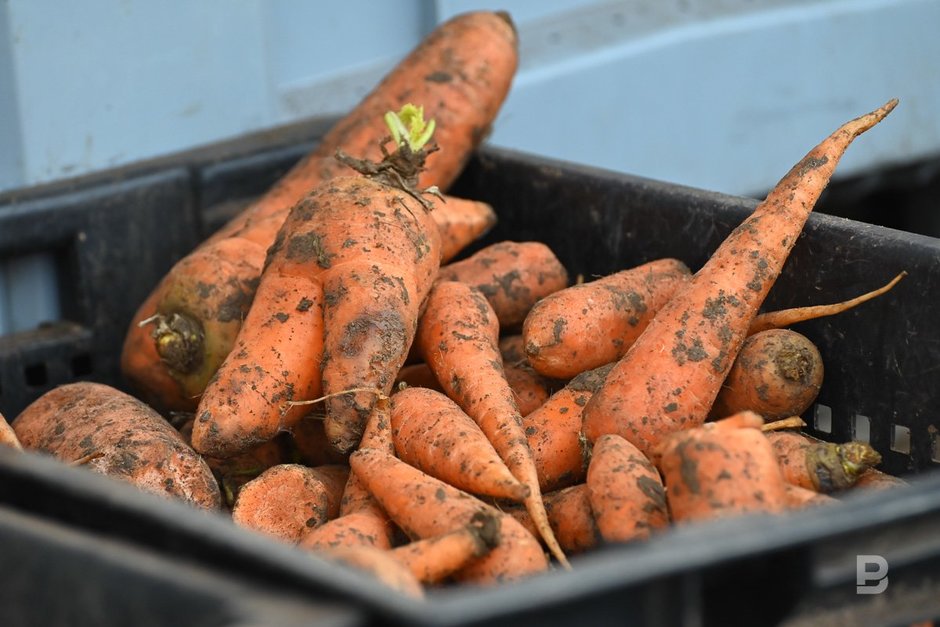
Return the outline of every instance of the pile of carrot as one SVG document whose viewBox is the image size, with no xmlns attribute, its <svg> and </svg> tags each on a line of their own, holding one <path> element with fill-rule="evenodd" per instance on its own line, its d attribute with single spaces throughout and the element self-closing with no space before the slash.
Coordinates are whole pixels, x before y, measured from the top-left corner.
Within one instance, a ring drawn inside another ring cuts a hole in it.
<svg viewBox="0 0 940 627">
<path fill-rule="evenodd" d="M 8 425 L 0 418 L 0 443 L 47 454 L 201 508 L 225 512 L 235 524 L 324 559 L 365 571 L 402 594 L 419 598 L 435 587 L 460 584 L 497 585 L 571 565 L 568 558 L 609 544 L 642 542 L 677 525 L 732 515 L 775 514 L 835 502 L 856 485 L 886 485 L 877 452 L 863 442 L 825 443 L 789 426 L 813 404 L 824 382 L 823 356 L 810 339 L 788 328 L 801 320 L 838 313 L 888 291 L 896 282 L 845 303 L 772 313 L 760 310 L 818 198 L 852 140 L 886 117 L 896 100 L 845 124 L 808 153 L 695 273 L 679 259 L 658 259 L 575 285 L 553 250 L 538 241 L 498 241 L 465 254 L 498 219 L 492 206 L 444 194 L 497 114 L 517 67 L 516 32 L 505 13 L 465 13 L 439 26 L 277 186 L 175 266 L 137 313 L 124 345 L 123 372 L 141 400 L 101 384 L 76 384 L 52 390 Z M 164 415 L 189 417 L 172 427 Z"/>
</svg>

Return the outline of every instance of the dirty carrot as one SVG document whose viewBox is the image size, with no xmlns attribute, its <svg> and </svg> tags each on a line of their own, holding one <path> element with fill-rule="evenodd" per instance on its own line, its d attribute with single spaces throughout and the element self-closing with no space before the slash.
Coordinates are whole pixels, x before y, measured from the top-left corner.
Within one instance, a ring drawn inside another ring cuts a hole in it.
<svg viewBox="0 0 940 627">
<path fill-rule="evenodd" d="M 382 549 L 391 549 L 394 526 L 386 513 L 373 497 L 355 472 L 351 470 L 343 491 L 338 517 L 309 531 L 300 539 L 300 544 L 307 548 L 317 548 L 365 544 Z M 361 448 L 372 448 L 394 455 L 394 447 L 389 416 L 390 406 L 388 398 L 379 398 L 367 423 L 360 444 Z"/>
<path fill-rule="evenodd" d="M 430 216 L 431 205 L 414 186 L 427 154 L 427 143 L 435 127 L 433 120 L 425 123 L 421 108 L 410 105 L 387 117 L 393 136 L 397 125 L 407 125 L 405 136 L 395 137 L 395 150 L 380 163 L 356 163 L 368 176 L 336 178 L 316 189 L 292 209 L 269 252 L 257 295 L 240 330 L 233 352 L 227 357 L 200 399 L 193 435 L 194 447 L 202 453 L 222 457 L 235 454 L 294 425 L 308 409 L 291 401 L 320 397 L 321 388 L 325 398 L 324 430 L 333 449 L 345 455 L 357 445 L 378 393 L 388 395 L 411 346 L 421 305 L 438 271 L 440 256 L 440 235 Z"/>
<path fill-rule="evenodd" d="M 492 307 L 480 290 L 461 282 L 438 280 L 430 292 L 416 337 L 416 342 L 424 358 L 449 396 L 477 423 L 511 472 L 530 491 L 525 503 L 550 551 L 564 566 L 567 562 L 553 535 L 542 503 L 537 471 L 513 393 L 506 380 L 498 347 L 499 325 Z"/>
<path fill-rule="evenodd" d="M 601 543 L 601 536 L 591 507 L 587 484 L 582 483 L 545 493 L 543 497 L 549 521 L 561 547 L 568 555 L 576 555 L 598 547 Z M 511 506 L 504 509 L 534 535 L 538 534 L 530 516 L 522 507 Z"/>
<path fill-rule="evenodd" d="M 244 485 L 239 492 L 232 510 L 232 519 L 239 526 L 266 534 L 294 544 L 309 530 L 338 516 L 340 499 L 349 471 L 347 467 L 339 465 L 312 468 L 296 464 L 280 464 L 269 469 Z"/>
<path fill-rule="evenodd" d="M 824 365 L 822 357 L 816 345 L 804 335 L 790 329 L 770 329 L 750 335 L 746 338 L 718 393 L 709 416 L 717 419 L 745 410 L 750 410 L 762 415 L 767 422 L 799 415 L 808 409 L 816 399 L 823 383 Z"/>
<path fill-rule="evenodd" d="M 484 202 L 445 195 L 442 202 L 437 204 L 432 215 L 441 232 L 442 250 L 441 264 L 449 262 L 469 245 L 484 235 L 496 224 L 497 216 L 491 205 Z"/>
<path fill-rule="evenodd" d="M 391 555 L 409 569 L 419 582 L 425 585 L 440 584 L 476 559 L 483 557 L 499 545 L 500 537 L 501 516 L 486 512 L 479 512 L 473 515 L 468 524 L 453 531 L 414 541 L 391 550 Z"/>
<path fill-rule="evenodd" d="M 733 416 L 672 434 L 664 439 L 659 457 L 659 468 L 663 477 L 672 522 L 681 523 L 748 513 L 779 513 L 790 507 L 785 481 L 772 446 L 765 434 L 761 432 L 762 418 L 753 412 L 742 412 Z"/>
<path fill-rule="evenodd" d="M 490 303 L 495 312 L 502 330 L 509 330 L 521 324 L 534 304 L 542 298 L 568 286 L 567 271 L 549 247 L 540 242 L 526 242 L 502 241 L 486 247 L 466 258 L 442 266 L 438 274 L 439 280 L 463 282 L 480 290 Z"/>
<path fill-rule="evenodd" d="M 751 324 L 748 331 L 749 335 L 773 328 L 783 328 L 801 322 L 844 312 L 885 293 L 892 289 L 908 272 L 903 271 L 882 287 L 859 296 L 839 303 L 802 307 L 764 313 L 757 315 Z"/>
<path fill-rule="evenodd" d="M 478 514 L 500 516 L 500 543 L 486 556 L 463 568 L 456 576 L 459 581 L 490 585 L 522 578 L 547 570 L 548 562 L 538 540 L 514 519 L 473 496 L 428 475 L 387 453 L 375 449 L 361 448 L 350 455 L 350 466 L 382 507 L 407 536 L 412 539 L 426 538 L 453 531 L 473 521 Z"/>
<path fill-rule="evenodd" d="M 580 374 L 567 383 L 564 387 L 553 393 L 543 405 L 522 418 L 523 426 L 534 460 L 541 489 L 547 492 L 584 482 L 589 458 L 589 448 L 581 433 L 582 409 L 593 394 L 600 387 L 613 366 L 611 363 Z"/>
<path fill-rule="evenodd" d="M 453 401 L 442 393 L 424 388 L 406 388 L 392 396 L 390 416 L 393 439 L 397 456 L 412 466 L 455 487 L 476 495 L 523 501 L 530 491 L 512 475 L 478 425 Z"/>
<path fill-rule="evenodd" d="M 146 397 L 160 403 L 162 409 L 194 410 L 195 400 L 231 350 L 238 328 L 250 305 L 268 249 L 292 207 L 322 182 L 355 172 L 333 158 L 337 150 L 378 160 L 380 143 L 387 132 L 381 121 L 384 112 L 398 110 L 408 102 L 424 103 L 426 115 L 437 122 L 435 137 L 440 150 L 430 157 L 418 183 L 421 188 L 436 186 L 444 191 L 462 169 L 469 156 L 485 136 L 508 93 L 518 62 L 516 31 L 506 13 L 479 11 L 460 14 L 438 26 L 347 114 L 332 127 L 315 148 L 262 197 L 218 231 L 189 256 L 178 262 L 139 308 L 128 329 L 123 348 L 121 366 L 125 378 Z"/>
<path fill-rule="evenodd" d="M 400 369 L 393 386 L 396 390 L 406 386 L 409 387 L 420 387 L 438 391 L 442 391 L 440 384 L 428 365 L 422 362 L 407 364 Z"/>
<path fill-rule="evenodd" d="M 543 375 L 559 378 L 570 378 L 580 373 L 617 360 L 621 357 L 650 322 L 654 315 L 691 275 L 686 265 L 679 260 L 667 258 L 656 260 L 588 282 L 574 285 L 548 295 L 533 305 L 522 326 L 525 353 L 532 367 Z"/>
<path fill-rule="evenodd" d="M 657 469 L 637 448 L 618 435 L 608 434 L 598 439 L 593 446 L 586 481 L 591 508 L 601 537 L 605 542 L 628 542 L 648 539 L 653 533 L 668 526 L 670 521 L 666 500 L 665 489 Z"/>
<path fill-rule="evenodd" d="M 330 444 L 325 431 L 323 419 L 324 414 L 316 408 L 312 412 L 302 417 L 288 432 L 283 434 L 294 462 L 309 466 L 318 466 L 345 463 L 347 457 L 338 453 Z"/>
<path fill-rule="evenodd" d="M 807 154 L 786 174 L 754 212 L 732 231 L 710 258 L 658 313 L 611 372 L 606 381 L 584 409 L 584 433 L 592 442 L 605 433 L 618 433 L 650 456 L 667 435 L 703 424 L 759 308 L 779 274 L 814 205 L 832 175 L 839 160 L 853 139 L 882 120 L 898 103 L 894 99 L 877 110 L 846 123 Z"/>
<path fill-rule="evenodd" d="M 822 493 L 830 493 L 844 490 L 854 485 L 861 474 L 880 463 L 882 457 L 867 443 L 855 441 L 840 444 L 822 441 L 802 433 L 791 431 L 780 431 L 765 434 L 773 447 L 786 480 L 795 485 Z"/>
<path fill-rule="evenodd" d="M 828 495 L 790 483 L 785 486 L 789 509 L 800 509 L 836 503 L 836 499 Z"/>
<path fill-rule="evenodd" d="M 508 384 L 513 392 L 519 412 L 524 417 L 542 405 L 547 401 L 558 383 L 538 373 L 526 362 L 514 364 L 504 364 L 504 373 Z"/>
<path fill-rule="evenodd" d="M 874 468 L 869 468 L 860 474 L 857 478 L 853 487 L 856 489 L 889 489 L 899 487 L 903 487 L 909 485 L 904 479 L 886 473 Z"/>
<path fill-rule="evenodd" d="M 67 463 L 83 460 L 82 467 L 129 483 L 144 491 L 181 500 L 194 506 L 206 509 L 219 509 L 221 502 L 219 487 L 208 465 L 184 440 L 182 435 L 155 410 L 133 397 L 110 386 L 89 382 L 78 382 L 61 385 L 45 393 L 27 407 L 12 421 L 11 426 L 24 449 L 47 453 Z"/>
</svg>

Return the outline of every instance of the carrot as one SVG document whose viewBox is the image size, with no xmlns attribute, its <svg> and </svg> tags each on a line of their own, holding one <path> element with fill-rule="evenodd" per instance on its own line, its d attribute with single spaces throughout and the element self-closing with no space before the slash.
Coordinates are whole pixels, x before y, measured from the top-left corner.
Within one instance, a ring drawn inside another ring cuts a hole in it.
<svg viewBox="0 0 940 627">
<path fill-rule="evenodd" d="M 492 307 L 479 290 L 461 282 L 438 280 L 431 291 L 416 336 L 416 342 L 424 358 L 449 396 L 478 424 L 510 471 L 530 491 L 525 503 L 550 551 L 564 566 L 568 563 L 553 536 L 542 502 L 537 471 L 512 391 L 506 380 L 498 347 L 499 325 Z"/>
<path fill-rule="evenodd" d="M 426 363 L 420 362 L 406 365 L 401 368 L 395 380 L 394 389 L 401 389 L 403 384 L 408 387 L 420 387 L 442 392 L 441 386 L 434 374 Z"/>
<path fill-rule="evenodd" d="M 520 414 L 524 417 L 545 403 L 550 396 L 557 383 L 538 373 L 526 363 L 518 364 L 504 364 L 504 373 L 507 383 L 512 391 Z"/>
<path fill-rule="evenodd" d="M 477 559 L 485 556 L 499 545 L 501 517 L 491 513 L 479 512 L 471 518 L 470 523 L 453 531 L 420 540 L 416 540 L 392 550 L 390 554 L 408 568 L 418 581 L 425 585 L 441 583 Z"/>
<path fill-rule="evenodd" d="M 475 287 L 481 291 L 490 303 L 499 321 L 500 329 L 507 330 L 520 325 L 534 304 L 542 298 L 567 286 L 568 278 L 566 270 L 550 248 L 539 242 L 525 242 L 503 241 L 486 247 L 467 258 L 441 266 L 438 276 L 441 281 L 459 281 Z"/>
<path fill-rule="evenodd" d="M 894 99 L 876 111 L 848 122 L 817 146 L 787 173 L 754 212 L 726 238 L 709 259 L 658 313 L 611 372 L 606 381 L 584 409 L 584 435 L 592 441 L 607 433 L 618 433 L 650 457 L 667 435 L 703 424 L 759 308 L 781 270 L 814 205 L 829 180 L 839 159 L 854 138 L 884 118 L 898 102 Z"/>
<path fill-rule="evenodd" d="M 387 551 L 366 545 L 340 546 L 318 550 L 317 554 L 322 558 L 336 562 L 368 574 L 392 590 L 412 598 L 423 599 L 425 595 L 423 586 L 405 564 Z"/>
<path fill-rule="evenodd" d="M 588 282 L 574 285 L 548 295 L 536 303 L 525 319 L 522 329 L 525 353 L 531 365 L 538 372 L 549 377 L 566 378 L 617 360 L 621 357 L 650 322 L 654 315 L 690 277 L 690 271 L 682 261 L 667 258 L 653 261 Z"/>
<path fill-rule="evenodd" d="M 894 476 L 873 468 L 869 468 L 860 474 L 857 478 L 853 487 L 857 489 L 889 489 L 899 487 L 903 487 L 909 485 L 904 479 Z"/>
<path fill-rule="evenodd" d="M 505 364 L 509 365 L 513 365 L 521 363 L 528 363 L 528 359 L 525 353 L 524 346 L 524 340 L 521 333 L 516 333 L 500 336 L 498 344 L 499 350 Z"/>
<path fill-rule="evenodd" d="M 718 393 L 709 416 L 717 419 L 745 410 L 750 410 L 762 415 L 768 421 L 799 415 L 806 411 L 816 399 L 823 383 L 824 367 L 822 356 L 813 342 L 803 335 L 790 329 L 769 329 L 747 337 Z"/>
<path fill-rule="evenodd" d="M 218 509 L 222 503 L 219 487 L 208 465 L 184 440 L 180 433 L 153 409 L 135 398 L 110 386 L 89 382 L 78 382 L 61 385 L 45 393 L 23 410 L 12 422 L 11 426 L 24 449 L 47 453 L 67 463 L 79 462 L 86 468 L 104 475 L 127 482 L 146 492 L 177 499 L 199 508 Z"/>
<path fill-rule="evenodd" d="M 665 490 L 658 471 L 649 460 L 634 446 L 618 435 L 611 434 L 600 437 L 594 444 L 586 481 L 591 508 L 600 534 L 604 541 L 621 543 L 648 539 L 653 533 L 668 526 L 670 521 L 667 508 Z"/>
<path fill-rule="evenodd" d="M 541 490 L 549 492 L 585 481 L 590 451 L 581 433 L 581 412 L 591 395 L 600 387 L 613 365 L 608 364 L 580 374 L 567 383 L 563 388 L 553 393 L 543 405 L 521 419 L 534 460 Z"/>
<path fill-rule="evenodd" d="M 387 453 L 376 449 L 361 448 L 350 456 L 350 464 L 353 472 L 367 485 L 370 492 L 402 530 L 412 539 L 428 538 L 455 530 L 473 521 L 478 514 L 500 517 L 500 544 L 487 555 L 461 570 L 456 576 L 459 581 L 488 585 L 523 578 L 548 569 L 548 562 L 538 541 L 515 520 L 467 493 L 451 486 L 412 467 Z"/>
<path fill-rule="evenodd" d="M 189 256 L 176 264 L 137 311 L 129 327 L 122 350 L 121 369 L 128 382 L 166 409 L 193 410 L 197 398 L 231 349 L 241 321 L 248 310 L 268 249 L 293 205 L 323 182 L 355 172 L 333 158 L 337 149 L 374 159 L 380 158 L 378 146 L 387 131 L 380 121 L 386 111 L 399 109 L 407 102 L 425 103 L 425 114 L 437 121 L 436 140 L 441 150 L 430 157 L 420 178 L 420 188 L 434 185 L 446 190 L 484 137 L 507 95 L 517 66 L 517 35 L 507 13 L 480 11 L 458 15 L 438 26 L 365 97 L 324 136 L 316 148 L 255 203 L 224 226 Z"/>
<path fill-rule="evenodd" d="M 237 456 L 225 459 L 202 456 L 218 481 L 224 506 L 230 510 L 241 487 L 271 467 L 288 462 L 288 448 L 283 438 L 278 438 L 263 443 Z M 191 445 L 191 437 L 194 418 L 189 418 L 178 428 L 187 445 Z"/>
<path fill-rule="evenodd" d="M 581 554 L 599 546 L 601 542 L 601 536 L 591 506 L 587 484 L 581 483 L 545 493 L 543 497 L 548 518 L 560 546 L 569 555 Z M 520 507 L 510 506 L 505 510 L 534 535 L 538 535 L 538 531 L 527 511 Z"/>
<path fill-rule="evenodd" d="M 22 446 L 12 428 L 3 416 L 4 415 L 0 414 L 0 445 L 10 447 L 18 450 L 22 450 Z"/>
<path fill-rule="evenodd" d="M 416 387 L 403 390 L 392 396 L 390 415 L 393 439 L 398 458 L 420 470 L 453 486 L 474 494 L 523 501 L 530 491 L 512 475 L 480 428 L 460 407 L 444 394 L 429 389 Z"/>
<path fill-rule="evenodd" d="M 841 313 L 857 306 L 889 291 L 906 275 L 907 271 L 902 271 L 887 284 L 877 289 L 840 303 L 803 307 L 763 313 L 756 316 L 747 332 L 750 335 L 769 329 L 787 327 L 800 322 Z"/>
<path fill-rule="evenodd" d="M 232 519 L 239 526 L 257 531 L 288 542 L 297 543 L 309 529 L 321 525 L 337 516 L 342 490 L 348 476 L 348 467 L 337 465 L 311 468 L 297 464 L 280 464 L 269 469 L 244 485 L 239 492 L 232 510 Z"/>
<path fill-rule="evenodd" d="M 368 546 L 383 550 L 391 549 L 392 544 L 390 540 L 391 532 L 391 523 L 386 519 L 364 511 L 358 511 L 339 516 L 304 532 L 297 543 L 300 547 L 310 550 L 319 550 L 340 547 Z"/>
<path fill-rule="evenodd" d="M 855 441 L 839 444 L 818 440 L 802 433 L 790 431 L 779 431 L 765 434 L 772 444 L 786 480 L 795 485 L 818 492 L 827 493 L 845 490 L 855 484 L 860 475 L 881 462 L 881 456 L 869 444 Z"/>
<path fill-rule="evenodd" d="M 284 434 L 293 461 L 310 467 L 346 463 L 346 457 L 334 450 L 330 444 L 325 431 L 322 412 L 315 410 L 301 418 L 290 430 Z"/>
<path fill-rule="evenodd" d="M 754 412 L 742 412 L 731 417 L 675 433 L 664 439 L 659 458 L 659 468 L 663 477 L 669 508 L 673 522 L 682 523 L 748 513 L 778 513 L 788 508 L 790 504 L 785 481 L 772 446 L 760 428 L 764 420 Z"/>
<path fill-rule="evenodd" d="M 412 344 L 421 305 L 438 271 L 440 256 L 440 236 L 430 216 L 429 204 L 414 187 L 428 149 L 423 148 L 434 129 L 433 121 L 425 124 L 420 107 L 407 106 L 399 114 L 408 121 L 407 137 L 395 137 L 396 151 L 379 164 L 357 163 L 369 177 L 340 177 L 318 188 L 293 208 L 271 248 L 258 291 L 236 341 L 235 350 L 228 356 L 200 399 L 193 436 L 194 447 L 204 454 L 222 457 L 235 454 L 294 425 L 308 409 L 290 402 L 298 397 L 310 399 L 326 393 L 324 427 L 332 448 L 345 455 L 357 445 L 378 393 L 388 394 Z M 405 123 L 390 112 L 390 130 Z"/>
<path fill-rule="evenodd" d="M 496 224 L 497 218 L 496 214 L 491 205 L 481 201 L 460 198 L 446 195 L 443 202 L 438 205 L 432 215 L 441 232 L 442 248 L 442 256 L 441 263 L 446 263 L 450 261 L 469 245 L 484 235 Z"/>
</svg>

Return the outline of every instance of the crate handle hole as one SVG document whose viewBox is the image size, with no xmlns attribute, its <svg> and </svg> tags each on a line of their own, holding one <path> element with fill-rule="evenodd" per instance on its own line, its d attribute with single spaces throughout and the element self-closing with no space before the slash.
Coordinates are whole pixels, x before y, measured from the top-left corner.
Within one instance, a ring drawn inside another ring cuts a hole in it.
<svg viewBox="0 0 940 627">
<path fill-rule="evenodd" d="M 940 431 L 931 426 L 929 429 L 932 438 L 931 447 L 931 458 L 933 462 L 940 463 Z"/>
<path fill-rule="evenodd" d="M 91 356 L 83 353 L 75 356 L 72 358 L 70 363 L 72 375 L 76 377 L 86 376 L 92 374 L 93 368 Z"/>
<path fill-rule="evenodd" d="M 48 373 L 45 363 L 37 363 L 25 367 L 24 370 L 25 381 L 28 386 L 37 387 L 46 385 L 48 381 Z"/>
<path fill-rule="evenodd" d="M 866 443 L 870 442 L 870 433 L 871 421 L 868 416 L 858 414 L 853 417 L 852 427 L 853 439 L 862 442 Z"/>
<path fill-rule="evenodd" d="M 902 425 L 892 424 L 891 426 L 890 449 L 895 452 L 901 453 L 906 455 L 910 455 L 911 449 L 911 433 L 909 428 Z"/>
<path fill-rule="evenodd" d="M 817 404 L 814 409 L 814 427 L 817 431 L 825 433 L 832 433 L 832 412 L 830 407 L 821 404 Z"/>
</svg>

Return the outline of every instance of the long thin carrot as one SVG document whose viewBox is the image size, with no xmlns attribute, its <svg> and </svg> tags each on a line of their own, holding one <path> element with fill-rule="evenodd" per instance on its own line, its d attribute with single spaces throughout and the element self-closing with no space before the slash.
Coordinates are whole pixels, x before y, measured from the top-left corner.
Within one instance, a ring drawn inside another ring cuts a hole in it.
<svg viewBox="0 0 940 627">
<path fill-rule="evenodd" d="M 523 578 L 548 569 L 548 562 L 537 539 L 515 520 L 467 493 L 457 489 L 420 471 L 384 452 L 374 449 L 362 448 L 350 455 L 350 466 L 397 525 L 412 539 L 431 537 L 452 531 L 469 523 L 479 514 L 500 516 L 500 543 L 489 554 L 460 571 L 457 578 L 462 581 L 490 585 L 500 582 Z"/>
<path fill-rule="evenodd" d="M 357 163 L 369 177 L 340 177 L 318 188 L 292 209 L 270 250 L 257 295 L 236 340 L 236 349 L 228 356 L 200 399 L 193 435 L 193 446 L 204 454 L 222 457 L 235 454 L 294 425 L 308 409 L 290 403 L 298 397 L 313 398 L 326 393 L 324 429 L 332 447 L 344 454 L 355 448 L 378 395 L 367 388 L 388 395 L 414 338 L 421 305 L 438 271 L 440 259 L 440 236 L 428 206 L 414 186 L 427 154 L 426 143 L 434 129 L 433 121 L 425 123 L 420 107 L 406 106 L 399 115 L 407 120 L 409 136 L 396 138 L 396 149 L 379 163 Z"/>
<path fill-rule="evenodd" d="M 390 416 L 396 452 L 401 460 L 453 486 L 477 495 L 523 501 L 530 491 L 512 475 L 480 428 L 457 404 L 444 394 L 429 389 L 416 387 L 403 390 L 392 396 Z"/>
<path fill-rule="evenodd" d="M 650 456 L 667 435 L 702 424 L 746 336 L 749 327 L 760 306 L 778 276 L 811 211 L 844 152 L 853 139 L 883 119 L 898 103 L 893 99 L 879 109 L 846 123 L 811 151 L 789 171 L 751 215 L 730 234 L 688 284 L 665 305 L 610 374 L 605 383 L 584 408 L 584 434 L 592 441 L 607 433 L 618 433 Z"/>
<path fill-rule="evenodd" d="M 542 501 L 537 470 L 525 434 L 521 416 L 505 376 L 498 346 L 499 326 L 493 307 L 479 290 L 461 282 L 438 280 L 429 295 L 416 337 L 416 342 L 424 358 L 449 396 L 478 424 L 514 476 L 529 489 L 526 506 L 550 551 L 564 566 L 568 562 L 553 535 Z"/>
<path fill-rule="evenodd" d="M 424 103 L 426 116 L 437 120 L 436 141 L 441 150 L 429 157 L 419 182 L 421 189 L 434 185 L 445 190 L 456 177 L 476 146 L 482 141 L 508 93 L 518 63 L 517 34 L 507 13 L 480 11 L 460 14 L 438 26 L 320 140 L 320 144 L 261 198 L 218 231 L 189 256 L 178 262 L 139 308 L 130 325 L 123 346 L 121 368 L 128 381 L 162 409 L 194 410 L 197 398 L 230 351 L 241 322 L 250 305 L 267 251 L 292 206 L 321 183 L 337 176 L 356 173 L 333 158 L 337 150 L 372 159 L 381 158 L 378 147 L 387 131 L 380 121 L 387 110 L 397 111 L 408 102 Z"/>
<path fill-rule="evenodd" d="M 907 271 L 902 271 L 887 284 L 879 288 L 845 301 L 831 304 L 802 307 L 763 313 L 756 316 L 748 330 L 748 334 L 752 335 L 764 330 L 787 327 L 800 322 L 841 313 L 879 296 L 891 290 L 901 279 L 907 275 Z"/>
</svg>

